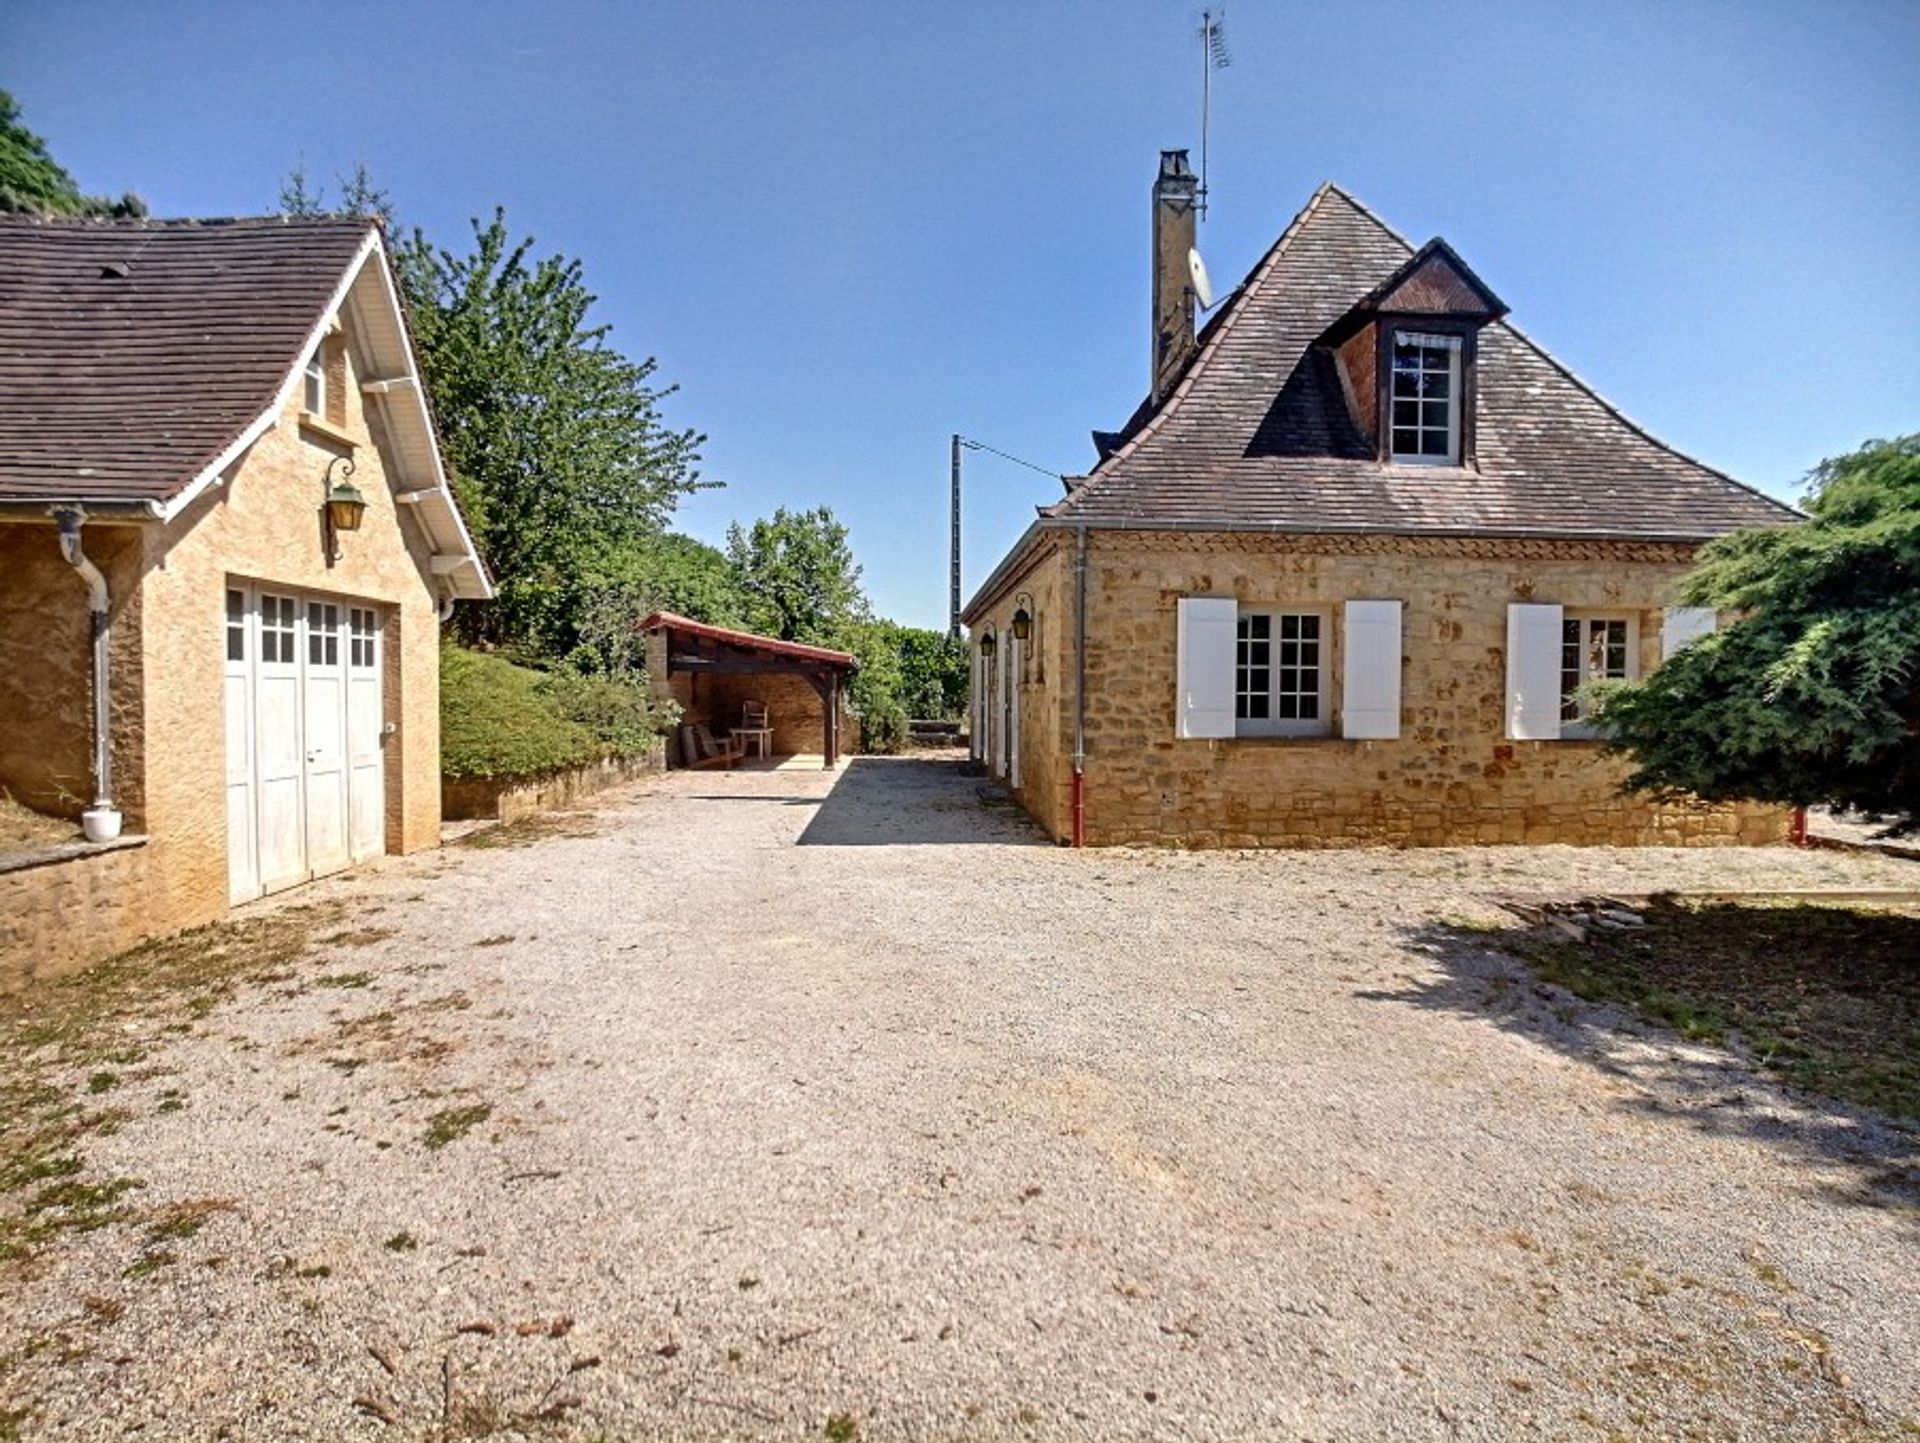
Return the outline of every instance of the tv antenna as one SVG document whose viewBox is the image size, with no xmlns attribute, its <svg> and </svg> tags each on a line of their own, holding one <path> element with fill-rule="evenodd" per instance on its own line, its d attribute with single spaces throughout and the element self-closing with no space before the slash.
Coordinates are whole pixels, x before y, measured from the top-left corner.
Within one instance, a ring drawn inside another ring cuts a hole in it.
<svg viewBox="0 0 1920 1443">
<path fill-rule="evenodd" d="M 1224 30 L 1224 8 L 1203 10 L 1198 35 L 1202 42 L 1203 88 L 1200 182 L 1198 187 L 1196 208 L 1199 218 L 1204 221 L 1207 211 L 1208 138 L 1209 134 L 1211 78 L 1214 71 L 1223 70 L 1231 65 L 1231 55 L 1226 42 Z"/>
</svg>

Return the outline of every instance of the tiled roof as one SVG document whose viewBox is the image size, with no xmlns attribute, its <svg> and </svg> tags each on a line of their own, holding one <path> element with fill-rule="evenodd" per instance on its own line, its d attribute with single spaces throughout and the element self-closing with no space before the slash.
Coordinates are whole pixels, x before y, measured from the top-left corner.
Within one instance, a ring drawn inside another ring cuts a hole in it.
<svg viewBox="0 0 1920 1443">
<path fill-rule="evenodd" d="M 638 630 L 644 633 L 664 630 L 703 638 L 734 647 L 761 652 L 769 655 L 819 663 L 841 669 L 853 669 L 857 658 L 848 653 L 715 626 L 669 612 L 655 612 L 639 623 Z"/>
<path fill-rule="evenodd" d="M 346 218 L 241 220 L 212 222 L 75 220 L 0 215 L 0 501 L 73 499 L 97 503 L 165 503 L 183 490 L 273 404 L 369 235 L 370 221 Z"/>
<path fill-rule="evenodd" d="M 1477 467 L 1383 466 L 1350 416 L 1332 359 L 1312 343 L 1411 258 L 1415 249 L 1345 192 L 1324 185 L 1211 324 L 1181 380 L 1158 410 L 1135 413 L 1120 441 L 1065 500 L 1043 511 L 1043 523 L 1299 530 L 1371 530 L 1524 535 L 1698 538 L 1797 519 L 1797 512 L 1677 452 L 1633 424 L 1514 327 L 1497 320 L 1481 330 L 1478 351 Z"/>
</svg>

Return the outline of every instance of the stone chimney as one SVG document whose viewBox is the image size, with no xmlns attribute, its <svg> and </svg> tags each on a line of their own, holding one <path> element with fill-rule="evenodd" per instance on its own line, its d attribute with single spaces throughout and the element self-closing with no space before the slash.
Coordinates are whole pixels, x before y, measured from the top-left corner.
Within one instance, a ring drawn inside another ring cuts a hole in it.
<svg viewBox="0 0 1920 1443">
<path fill-rule="evenodd" d="M 1191 171 L 1186 150 L 1163 150 L 1153 192 L 1153 238 L 1151 390 L 1154 405 L 1162 400 L 1195 344 L 1195 311 L 1188 257 L 1196 238 L 1197 177 Z"/>
</svg>

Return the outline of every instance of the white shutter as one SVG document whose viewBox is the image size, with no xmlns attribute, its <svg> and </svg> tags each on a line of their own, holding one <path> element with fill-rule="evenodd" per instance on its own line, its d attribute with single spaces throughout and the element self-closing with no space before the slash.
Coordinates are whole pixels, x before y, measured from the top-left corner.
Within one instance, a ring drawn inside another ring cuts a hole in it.
<svg viewBox="0 0 1920 1443">
<path fill-rule="evenodd" d="M 1342 723 L 1343 736 L 1352 739 L 1390 739 L 1399 737 L 1402 651 L 1402 603 L 1397 600 L 1349 600 L 1344 607 Z"/>
<path fill-rule="evenodd" d="M 1557 604 L 1509 604 L 1507 648 L 1507 737 L 1514 739 L 1546 740 L 1560 738 L 1562 626 L 1563 608 Z"/>
<path fill-rule="evenodd" d="M 1717 625 L 1717 612 L 1712 608 L 1690 607 L 1668 607 L 1664 612 L 1661 637 L 1662 661 L 1666 660 L 1688 645 L 1713 632 Z"/>
<path fill-rule="evenodd" d="M 1232 737 L 1235 733 L 1235 671 L 1238 605 L 1233 598 L 1181 597 L 1177 603 L 1176 736 L 1183 738 Z"/>
</svg>

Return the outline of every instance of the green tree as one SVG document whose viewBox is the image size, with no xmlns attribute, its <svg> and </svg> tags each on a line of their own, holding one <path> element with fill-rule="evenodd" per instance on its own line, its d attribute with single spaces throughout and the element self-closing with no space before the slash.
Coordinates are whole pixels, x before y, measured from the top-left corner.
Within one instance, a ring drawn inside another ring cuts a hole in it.
<svg viewBox="0 0 1920 1443">
<path fill-rule="evenodd" d="M 412 315 L 417 349 L 454 485 L 499 587 L 497 601 L 457 612 L 458 623 L 469 638 L 561 657 L 577 646 L 587 596 L 631 573 L 634 556 L 661 532 L 680 498 L 703 485 L 696 472 L 702 435 L 665 426 L 660 404 L 675 388 L 650 385 L 656 361 L 632 361 L 607 344 L 608 328 L 588 319 L 595 298 L 584 285 L 582 264 L 560 255 L 534 258 L 532 238 L 512 241 L 501 210 L 489 222 L 473 221 L 473 249 L 465 254 L 432 245 L 417 228 L 396 257 Z"/>
<path fill-rule="evenodd" d="M 351 174 L 338 177 L 340 204 L 330 207 L 326 202 L 324 187 L 313 184 L 303 156 L 282 182 L 278 197 L 279 212 L 284 215 L 298 217 L 341 215 L 378 217 L 392 235 L 398 231 L 393 203 L 389 193 L 375 184 L 365 161 L 357 161 Z"/>
<path fill-rule="evenodd" d="M 648 539 L 628 560 L 639 614 L 662 609 L 711 624 L 731 628 L 751 627 L 754 609 L 737 570 L 723 551 L 687 536 L 669 532 Z"/>
<path fill-rule="evenodd" d="M 145 202 L 129 190 L 118 201 L 84 195 L 70 174 L 53 159 L 43 139 L 23 125 L 18 104 L 10 93 L 0 88 L 0 212 L 77 216 L 143 217 L 148 213 Z"/>
<path fill-rule="evenodd" d="M 870 609 L 860 585 L 861 569 L 854 561 L 845 526 L 835 520 L 829 507 L 805 511 L 777 510 L 771 519 L 756 520 L 750 527 L 730 526 L 726 552 L 748 597 L 752 629 L 785 640 L 850 650 L 856 628 L 870 618 Z"/>
<path fill-rule="evenodd" d="M 1636 764 L 1627 786 L 1656 794 L 1690 792 L 1712 800 L 1747 799 L 1794 805 L 1833 804 L 1887 818 L 1896 832 L 1920 831 L 1920 434 L 1878 442 L 1814 468 L 1806 524 L 1734 534 L 1708 546 L 1682 588 L 1682 602 L 1740 613 L 1740 620 L 1676 654 L 1642 682 L 1598 689 L 1597 717 Z"/>
</svg>

